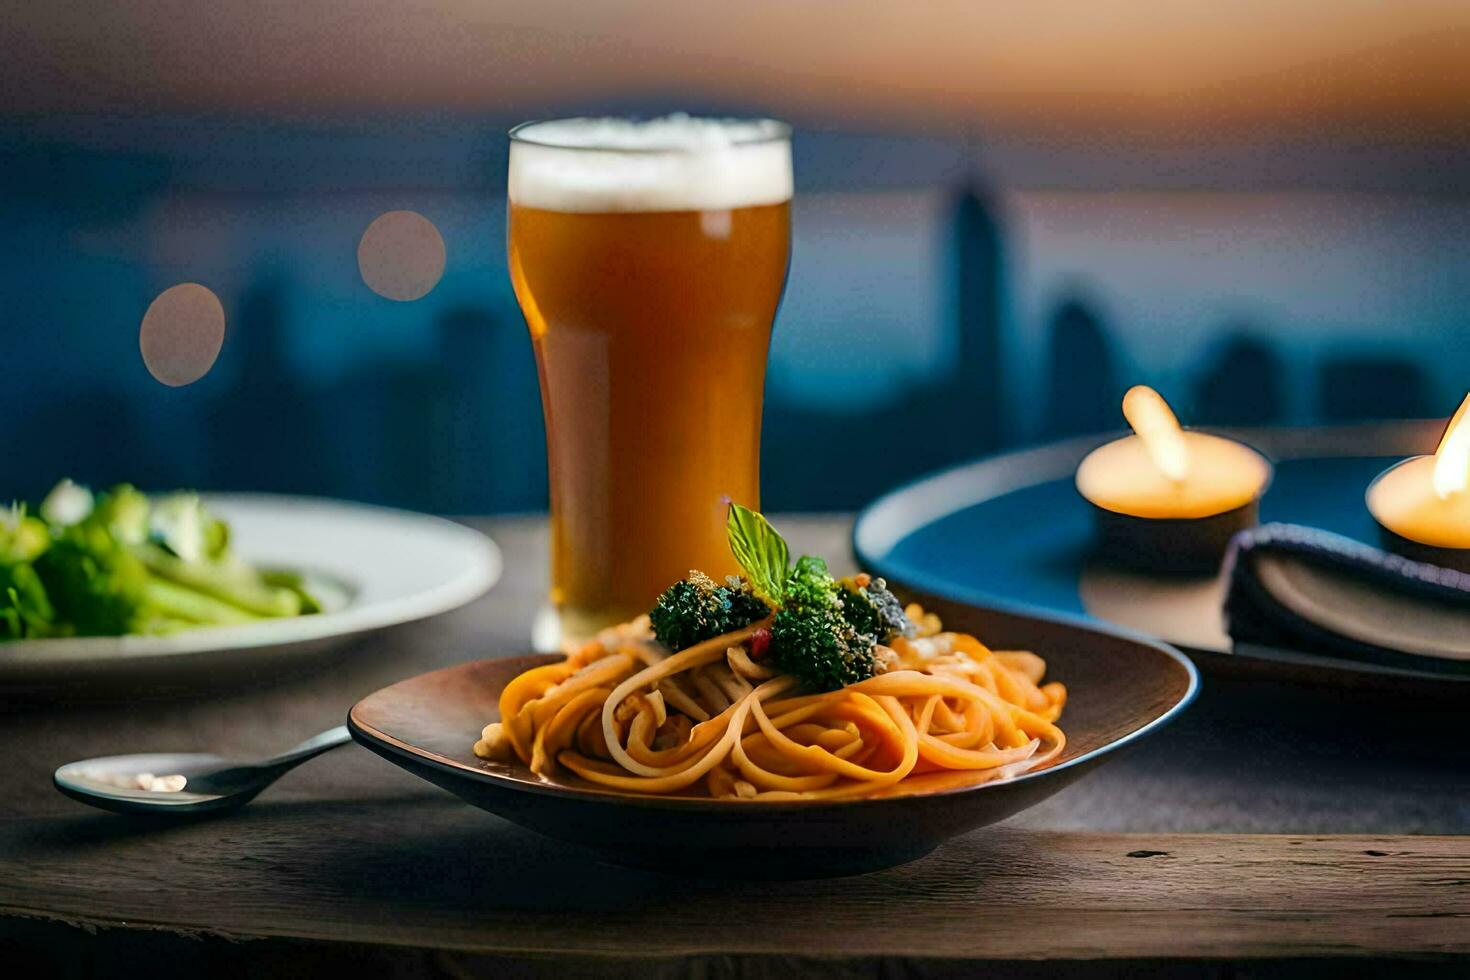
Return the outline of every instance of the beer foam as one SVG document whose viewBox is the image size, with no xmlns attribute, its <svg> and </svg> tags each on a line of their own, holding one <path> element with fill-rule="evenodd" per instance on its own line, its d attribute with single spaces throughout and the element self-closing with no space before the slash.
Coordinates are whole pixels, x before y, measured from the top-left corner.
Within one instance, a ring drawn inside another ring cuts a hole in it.
<svg viewBox="0 0 1470 980">
<path fill-rule="evenodd" d="M 584 118 L 527 124 L 514 130 L 509 163 L 508 197 L 515 204 L 562 212 L 643 212 L 689 210 L 718 210 L 780 203 L 791 199 L 793 186 L 790 143 L 786 126 L 770 120 L 719 120 L 676 115 L 648 121 Z"/>
</svg>

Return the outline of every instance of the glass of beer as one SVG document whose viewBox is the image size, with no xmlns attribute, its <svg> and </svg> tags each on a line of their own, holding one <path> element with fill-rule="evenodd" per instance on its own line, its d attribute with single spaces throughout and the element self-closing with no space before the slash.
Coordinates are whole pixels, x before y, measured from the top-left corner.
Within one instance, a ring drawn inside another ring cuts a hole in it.
<svg viewBox="0 0 1470 980">
<path fill-rule="evenodd" d="M 645 613 L 664 589 L 696 568 L 718 579 L 738 573 L 723 530 L 729 500 L 759 509 L 759 449 L 764 379 L 772 322 L 784 289 L 790 254 L 790 202 L 793 187 L 789 127 L 770 120 L 713 120 L 679 116 L 649 121 L 573 119 L 525 124 L 512 131 L 509 164 L 508 267 L 531 335 L 539 373 L 548 448 L 551 515 L 551 595 L 563 643 L 581 642 L 603 627 Z"/>
</svg>

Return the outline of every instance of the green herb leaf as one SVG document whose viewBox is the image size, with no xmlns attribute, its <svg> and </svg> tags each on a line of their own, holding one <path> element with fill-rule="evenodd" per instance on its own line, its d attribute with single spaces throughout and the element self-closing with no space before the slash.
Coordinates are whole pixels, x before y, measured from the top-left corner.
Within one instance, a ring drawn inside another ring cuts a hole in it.
<svg viewBox="0 0 1470 980">
<path fill-rule="evenodd" d="M 727 536 L 732 553 L 745 572 L 754 591 L 770 603 L 777 604 L 781 602 L 789 567 L 789 550 L 786 542 L 762 515 L 731 501 L 727 521 Z"/>
</svg>

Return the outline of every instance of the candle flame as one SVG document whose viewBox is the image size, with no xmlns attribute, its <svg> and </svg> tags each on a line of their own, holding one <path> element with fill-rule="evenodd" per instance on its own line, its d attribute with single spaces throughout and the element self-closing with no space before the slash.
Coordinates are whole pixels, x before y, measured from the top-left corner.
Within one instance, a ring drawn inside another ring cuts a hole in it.
<svg viewBox="0 0 1470 980">
<path fill-rule="evenodd" d="M 1456 412 L 1451 418 L 1439 445 L 1436 450 L 1432 477 L 1435 493 L 1442 500 L 1465 490 L 1470 472 L 1470 424 L 1466 418 L 1470 405 L 1470 394 L 1467 394 Z"/>
<path fill-rule="evenodd" d="M 1177 483 L 1183 481 L 1189 469 L 1188 447 L 1177 418 L 1165 400 L 1152 388 L 1142 385 L 1131 387 L 1124 397 L 1122 407 L 1123 413 L 1129 424 L 1140 439 L 1152 463 L 1167 478 Z"/>
</svg>

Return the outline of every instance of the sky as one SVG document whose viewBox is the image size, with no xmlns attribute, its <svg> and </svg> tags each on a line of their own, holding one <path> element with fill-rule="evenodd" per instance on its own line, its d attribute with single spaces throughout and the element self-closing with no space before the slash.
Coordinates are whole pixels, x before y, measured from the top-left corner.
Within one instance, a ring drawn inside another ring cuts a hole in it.
<svg viewBox="0 0 1470 980">
<path fill-rule="evenodd" d="M 213 111 L 271 115 L 379 110 L 513 111 L 517 106 L 680 91 L 702 100 L 757 104 L 794 118 L 813 113 L 881 124 L 1079 130 L 1101 136 L 1118 127 L 1200 133 L 1238 130 L 1368 127 L 1385 138 L 1465 138 L 1470 97 L 1470 5 L 1460 0 L 1232 0 L 1062 0 L 1022 4 L 963 0 L 909 2 L 685 0 L 677 4 L 633 0 L 505 2 L 501 0 L 314 0 L 285 4 L 167 0 L 153 3 L 11 4 L 0 29 L 7 42 L 0 78 L 11 113 Z"/>
</svg>

